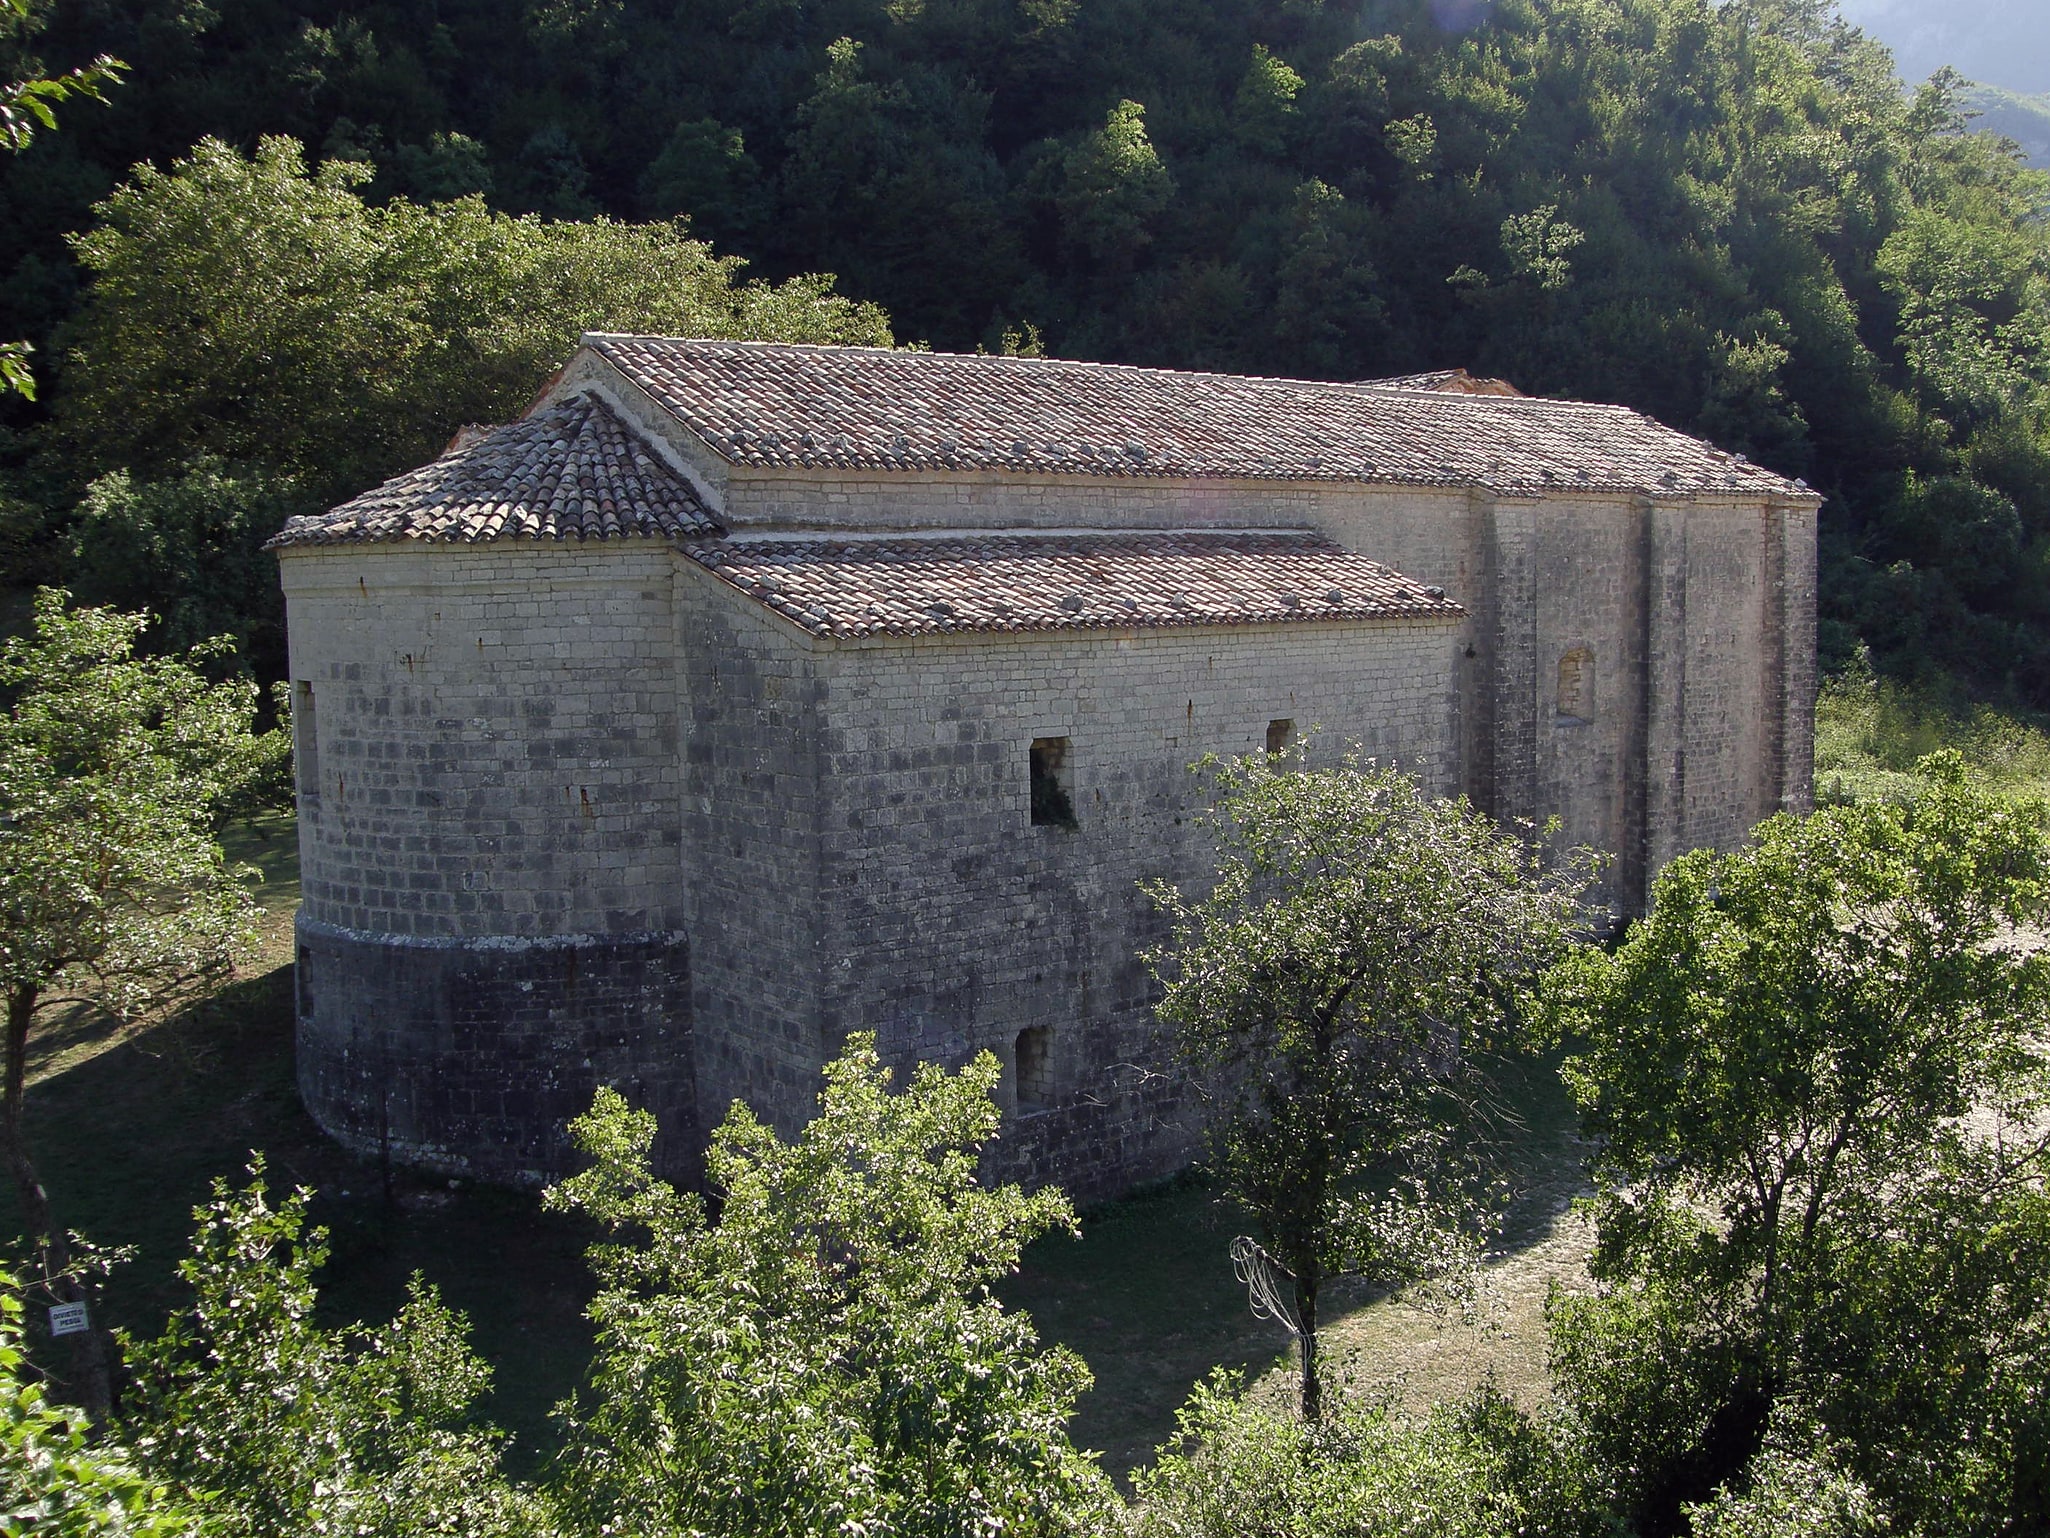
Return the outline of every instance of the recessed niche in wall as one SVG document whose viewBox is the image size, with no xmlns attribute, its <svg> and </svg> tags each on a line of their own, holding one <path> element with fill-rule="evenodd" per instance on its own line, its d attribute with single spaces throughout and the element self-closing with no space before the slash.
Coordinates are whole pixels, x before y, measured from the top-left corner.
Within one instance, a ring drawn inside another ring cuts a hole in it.
<svg viewBox="0 0 2050 1538">
<path fill-rule="evenodd" d="M 315 693 L 311 681 L 301 680 L 293 694 L 292 727 L 296 785 L 301 798 L 318 797 L 320 787 Z"/>
<path fill-rule="evenodd" d="M 1045 1109 L 1055 1099 L 1051 1058 L 1052 1027 L 1038 1026 L 1021 1030 L 1015 1039 L 1014 1063 L 1017 1111 L 1026 1114 Z"/>
<path fill-rule="evenodd" d="M 1574 648 L 1562 655 L 1558 663 L 1556 715 L 1562 722 L 1584 722 L 1592 719 L 1594 711 L 1593 688 L 1594 663 L 1591 650 L 1583 646 Z"/>
<path fill-rule="evenodd" d="M 1077 826 L 1068 776 L 1069 738 L 1037 738 L 1031 743 L 1029 757 L 1031 823 L 1036 826 L 1058 826 L 1072 829 Z"/>
<path fill-rule="evenodd" d="M 1282 753 L 1290 747 L 1294 738 L 1294 724 L 1292 719 L 1282 719 L 1278 718 L 1269 722 L 1266 731 L 1266 752 L 1270 755 Z"/>
</svg>

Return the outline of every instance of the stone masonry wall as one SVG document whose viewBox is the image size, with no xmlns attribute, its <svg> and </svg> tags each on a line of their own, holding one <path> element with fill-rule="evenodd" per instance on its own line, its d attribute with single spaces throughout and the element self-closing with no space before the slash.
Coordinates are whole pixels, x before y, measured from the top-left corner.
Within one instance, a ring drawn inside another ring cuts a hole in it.
<svg viewBox="0 0 2050 1538">
<path fill-rule="evenodd" d="M 815 955 L 783 959 L 822 978 L 821 1045 L 829 1053 L 853 1030 L 875 1030 L 889 1060 L 958 1063 L 986 1048 L 1006 1064 L 1005 1102 L 1016 1113 L 1019 1033 L 1046 1030 L 1046 1077 L 1028 1114 L 1009 1119 L 993 1168 L 1090 1199 L 1178 1169 L 1191 1153 L 1191 1131 L 1155 1040 L 1152 984 L 1135 953 L 1162 933 L 1140 879 L 1205 880 L 1213 851 L 1192 820 L 1204 790 L 1187 766 L 1205 754 L 1261 751 L 1272 721 L 1319 727 L 1312 761 L 1334 761 L 1348 743 L 1412 768 L 1440 791 L 1457 781 L 1456 623 L 1378 623 L 938 639 L 837 647 L 822 655 L 819 871 L 823 902 Z M 1067 739 L 1066 775 L 1077 827 L 1033 826 L 1029 801 L 1030 744 L 1042 738 Z"/>
<path fill-rule="evenodd" d="M 598 1085 L 612 1086 L 658 1117 L 657 1166 L 675 1179 L 695 1179 L 700 1145 L 690 1026 L 688 947 L 681 933 L 477 940 L 366 934 L 302 917 L 297 928 L 298 1076 L 303 1099 L 325 1131 L 359 1153 L 433 1171 L 528 1186 L 575 1166 L 565 1124 L 588 1108 Z"/>
<path fill-rule="evenodd" d="M 752 527 L 1313 527 L 1448 594 L 1468 609 L 1461 622 L 818 642 L 659 544 L 301 547 L 283 558 L 302 739 L 302 1082 L 315 1117 L 354 1147 L 501 1178 L 529 1179 L 563 1155 L 559 1127 L 600 1081 L 627 1084 L 676 1130 L 664 1156 L 680 1160 L 739 1097 L 790 1131 L 810 1114 L 819 1065 L 853 1030 L 876 1029 L 892 1058 L 956 1061 L 985 1046 L 1015 1065 L 1020 1031 L 1045 1031 L 1055 1095 L 1009 1126 L 999 1165 L 1094 1196 L 1174 1166 L 1189 1136 L 1167 1080 L 1149 1076 L 1150 992 L 1133 952 L 1154 932 L 1140 877 L 1197 878 L 1208 866 L 1189 822 L 1194 757 L 1261 746 L 1272 719 L 1405 759 L 1503 819 L 1560 817 L 1564 836 L 1618 856 L 1603 898 L 1634 912 L 1656 867 L 1689 846 L 1736 843 L 1755 819 L 1812 798 L 1814 509 L 1564 494 L 1538 499 L 1423 488 L 971 477 L 723 475 L 701 467 L 737 532 Z M 1028 746 L 1064 736 L 1079 828 L 1033 827 L 1026 802 Z"/>
<path fill-rule="evenodd" d="M 668 1124 L 664 1159 L 686 1169 L 697 1145 L 680 865 L 670 550 L 650 543 L 599 548 L 517 545 L 430 549 L 368 546 L 289 551 L 281 563 L 288 605 L 301 782 L 300 1077 L 309 1111 L 350 1147 L 514 1181 L 562 1166 L 561 1121 L 585 1107 L 598 1081 L 636 1089 Z"/>
<path fill-rule="evenodd" d="M 819 1027 L 818 976 L 821 657 L 802 634 L 684 560 L 677 569 L 678 692 L 684 768 L 682 814 L 689 909 L 701 1118 L 707 1128 L 716 1126 L 733 1100 L 742 1099 L 788 1134 L 810 1119 L 825 1058 Z"/>
</svg>

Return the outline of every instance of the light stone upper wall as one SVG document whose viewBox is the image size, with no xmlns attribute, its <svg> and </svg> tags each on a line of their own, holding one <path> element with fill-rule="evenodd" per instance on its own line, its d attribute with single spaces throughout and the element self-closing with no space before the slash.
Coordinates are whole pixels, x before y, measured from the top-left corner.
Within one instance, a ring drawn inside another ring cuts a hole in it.
<svg viewBox="0 0 2050 1538">
<path fill-rule="evenodd" d="M 1654 870 L 1686 847 L 1735 844 L 1760 816 L 1809 804 L 1812 785 L 1814 506 L 1700 498 L 1669 503 L 1563 485 L 1540 498 L 1498 498 L 1480 488 L 1041 474 L 785 470 L 732 466 L 596 353 L 581 352 L 553 390 L 605 393 L 687 468 L 730 530 L 934 531 L 944 529 L 1313 527 L 1417 580 L 1442 586 L 1469 611 L 1454 660 L 1453 688 L 1463 698 L 1460 789 L 1506 820 L 1559 818 L 1564 841 L 1590 844 L 1617 857 L 1596 897 L 1630 910 L 1641 906 Z M 1568 718 L 1557 710 L 1558 665 L 1576 650 L 1588 657 L 1593 714 Z"/>
<path fill-rule="evenodd" d="M 742 1099 L 789 1130 L 807 1121 L 823 1060 L 818 1023 L 820 906 L 818 831 L 822 814 L 820 701 L 826 656 L 800 631 L 683 558 L 674 568 L 685 903 L 692 942 L 693 1019 L 703 1024 L 697 1043 L 701 1119 L 715 1127 L 732 1101 Z"/>
<path fill-rule="evenodd" d="M 1529 512 L 1534 528 L 1527 620 L 1532 638 L 1533 722 L 1529 813 L 1540 823 L 1557 817 L 1563 843 L 1589 846 L 1619 858 L 1598 894 L 1606 901 L 1626 902 L 1628 860 L 1642 840 L 1644 595 L 1642 513 L 1627 503 L 1540 504 Z M 1561 698 L 1562 685 L 1571 693 L 1577 683 L 1580 698 Z"/>
<path fill-rule="evenodd" d="M 313 780 L 301 782 L 299 826 L 306 916 L 348 929 L 411 936 L 552 936 L 678 929 L 682 920 L 678 873 L 678 779 L 671 550 L 649 541 L 583 546 L 509 543 L 461 547 L 336 546 L 286 550 L 282 560 L 295 694 L 312 687 Z"/>
</svg>

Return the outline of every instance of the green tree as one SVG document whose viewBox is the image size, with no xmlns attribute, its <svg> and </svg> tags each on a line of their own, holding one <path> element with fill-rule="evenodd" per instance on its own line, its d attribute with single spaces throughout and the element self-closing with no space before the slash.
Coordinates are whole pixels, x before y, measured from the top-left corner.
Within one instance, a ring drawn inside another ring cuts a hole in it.
<svg viewBox="0 0 2050 1538">
<path fill-rule="evenodd" d="M 19 153 L 31 143 L 38 131 L 56 128 L 55 106 L 78 95 L 104 102 L 106 86 L 116 82 L 126 67 L 122 62 L 103 55 L 90 63 L 57 76 L 36 75 L 0 84 L 0 148 Z M 0 343 L 0 397 L 12 391 L 33 400 L 36 386 L 27 362 L 31 349 L 27 342 Z M 34 22 L 33 0 L 0 0 L 0 23 L 25 32 Z"/>
<path fill-rule="evenodd" d="M 1254 45 L 1251 62 L 1238 87 L 1233 104 L 1233 132 L 1248 149 L 1271 155 L 1281 155 L 1297 118 L 1297 100 L 1305 80 L 1283 60 L 1269 51 L 1264 45 Z"/>
<path fill-rule="evenodd" d="M 206 1532 L 228 1538 L 294 1538 L 339 1533 L 375 1538 L 543 1538 L 555 1529 L 545 1502 L 501 1473 L 502 1433 L 472 1424 L 472 1406 L 489 1389 L 490 1369 L 468 1347 L 465 1322 L 415 1276 L 405 1305 L 383 1327 L 336 1329 L 318 1323 L 315 1276 L 328 1255 L 325 1232 L 307 1228 L 303 1190 L 270 1205 L 260 1158 L 242 1191 L 216 1180 L 211 1202 L 195 1210 L 196 1236 L 179 1274 L 194 1292 L 192 1305 L 174 1315 L 163 1335 L 133 1351 L 135 1385 L 123 1405 L 123 1423 L 144 1470 L 183 1489 L 207 1515 Z"/>
<path fill-rule="evenodd" d="M 0 1140 L 14 1181 L 24 1228 L 39 1249 L 38 1285 L 57 1301 L 86 1301 L 87 1290 L 32 1161 L 22 1120 L 30 1037 L 48 1006 L 76 997 L 120 1015 L 160 1008 L 219 979 L 250 940 L 257 915 L 243 870 L 227 864 L 215 835 L 215 819 L 282 750 L 282 736 L 259 739 L 250 730 L 257 697 L 251 682 L 209 682 L 205 669 L 227 649 L 224 640 L 176 657 L 141 658 L 133 654 L 148 618 L 106 609 L 70 610 L 63 592 L 44 589 L 35 600 L 32 636 L 10 638 L 0 650 L 0 686 L 13 696 L 0 730 L 0 984 L 6 995 L 5 1079 L 0 1079 Z M 110 1399 L 109 1340 L 96 1322 L 75 1339 L 75 1390 L 95 1415 L 106 1414 Z"/>
<path fill-rule="evenodd" d="M 2050 846 L 2043 807 L 1997 801 L 1971 788 L 1954 753 L 1923 761 L 1926 786 L 1912 804 L 1862 803 L 1762 823 L 1744 850 L 1683 855 L 1656 882 L 1651 912 L 1616 950 L 1572 954 L 1543 983 L 1550 1020 L 1586 1043 L 1565 1068 L 1593 1148 L 1600 1234 L 1594 1264 L 1608 1295 L 1563 1306 L 1556 1349 L 1561 1379 L 1619 1468 L 1635 1468 L 1624 1497 L 1653 1531 L 1742 1470 L 1776 1414 L 1798 1412 L 1837 1440 L 1848 1470 L 1905 1526 L 1935 1520 L 1945 1532 L 1995 1532 L 2024 1512 L 2045 1518 L 2046 1355 L 2040 1324 L 2050 1306 L 2049 1059 L 2041 1030 L 2050 1006 L 2050 957 L 2012 937 L 2050 912 Z"/>
<path fill-rule="evenodd" d="M 445 204 L 367 203 L 359 192 L 371 172 L 355 162 L 328 161 L 310 172 L 295 141 L 267 139 L 252 158 L 211 140 L 165 171 L 144 166 L 97 209 L 101 222 L 77 242 L 93 284 L 74 333 L 58 413 L 84 464 L 150 479 L 178 475 L 196 453 L 303 479 L 314 497 L 342 496 L 432 455 L 459 424 L 514 417 L 587 329 L 889 344 L 883 314 L 833 295 L 830 277 L 799 277 L 779 285 L 738 282 L 736 260 L 719 258 L 675 224 L 560 223 L 495 215 L 476 197 Z"/>
<path fill-rule="evenodd" d="M 1554 864 L 1463 802 L 1432 799 L 1410 775 L 1353 755 L 1336 768 L 1311 771 L 1302 747 L 1292 757 L 1259 755 L 1216 762 L 1217 807 L 1205 820 L 1220 845 L 1216 881 L 1198 896 L 1160 881 L 1146 887 L 1171 926 L 1168 940 L 1143 955 L 1165 992 L 1157 1008 L 1207 1104 L 1213 1162 L 1227 1190 L 1254 1214 L 1260 1243 L 1234 1247 L 1262 1305 L 1293 1331 L 1299 1344 L 1301 1409 L 1307 1420 L 1319 1418 L 1318 1298 L 1329 1279 L 1352 1273 L 1399 1285 L 1454 1277 L 1471 1266 L 1483 1210 L 1477 1188 L 1486 1063 L 1512 1047 L 1511 992 L 1566 945 L 1583 919 L 1576 902 L 1589 873 L 1580 855 Z"/>
<path fill-rule="evenodd" d="M 1004 1310 L 990 1291 L 1036 1234 L 1074 1224 L 1061 1194 L 977 1185 L 977 1153 L 996 1133 L 998 1064 L 985 1052 L 956 1076 L 924 1063 L 895 1095 L 870 1037 L 858 1036 L 827 1070 L 817 1118 L 790 1144 L 736 1102 L 707 1153 L 707 1179 L 719 1216 L 649 1174 L 654 1121 L 606 1089 L 572 1131 L 595 1165 L 549 1192 L 550 1207 L 590 1214 L 617 1236 L 591 1253 L 603 1288 L 592 1307 L 600 1348 L 588 1389 L 565 1408 L 564 1507 L 591 1531 L 799 1538 L 829 1530 L 913 1535 L 1050 1534 L 1086 1530 L 1110 1494 L 1101 1474 L 1069 1444 L 1064 1424 L 1090 1376 L 1067 1349 L 1039 1349 L 1028 1319 Z"/>
<path fill-rule="evenodd" d="M 1062 160 L 1057 205 L 1070 240 L 1093 263 L 1116 272 L 1129 268 L 1152 239 L 1151 224 L 1174 196 L 1176 183 L 1146 133 L 1144 105 L 1127 98 L 1111 109 L 1101 128 L 1082 139 Z"/>
<path fill-rule="evenodd" d="M 195 1512 L 175 1499 L 167 1487 L 138 1473 L 124 1450 L 103 1442 L 90 1442 L 81 1415 L 49 1402 L 44 1385 L 29 1364 L 24 1342 L 23 1311 L 18 1281 L 12 1270 L 0 1266 L 0 1522 L 10 1534 L 31 1534 L 53 1538 L 174 1538 L 201 1530 Z"/>
<path fill-rule="evenodd" d="M 841 269 L 852 289 L 889 307 L 901 298 L 919 303 L 956 336 L 983 326 L 1017 280 L 1019 263 L 1003 201 L 1007 189 L 1001 166 L 986 147 L 989 95 L 932 71 L 907 71 L 901 79 L 880 82 L 865 76 L 861 44 L 843 37 L 832 42 L 814 93 L 799 105 L 786 139 L 781 222 L 764 233 L 793 266 L 808 252 L 848 250 L 855 260 Z"/>
<path fill-rule="evenodd" d="M 171 477 L 143 482 L 126 471 L 113 471 L 88 485 L 72 535 L 70 576 L 75 589 L 88 601 L 132 609 L 153 608 L 158 616 L 148 636 L 152 651 L 179 651 L 219 634 L 233 635 L 238 654 L 259 679 L 283 677 L 286 665 L 284 610 L 275 557 L 263 547 L 290 515 L 319 510 L 298 481 L 200 455 Z"/>
</svg>

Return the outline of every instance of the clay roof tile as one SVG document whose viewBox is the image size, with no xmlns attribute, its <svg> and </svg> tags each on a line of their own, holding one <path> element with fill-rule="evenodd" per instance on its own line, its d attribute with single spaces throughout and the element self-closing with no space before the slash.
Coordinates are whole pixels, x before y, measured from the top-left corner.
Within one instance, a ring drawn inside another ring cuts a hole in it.
<svg viewBox="0 0 2050 1538">
<path fill-rule="evenodd" d="M 291 519 L 269 548 L 375 541 L 478 542 L 501 538 L 569 539 L 688 538 L 718 533 L 718 526 L 686 480 L 648 453 L 644 444 L 608 406 L 589 395 L 573 395 L 503 427 L 462 429 L 438 460 L 392 479 L 322 515 Z"/>
<path fill-rule="evenodd" d="M 967 532 L 876 538 L 755 536 L 687 546 L 687 554 L 720 579 L 818 634 L 849 637 L 988 631 L 1114 629 L 1402 618 L 1445 621 L 1465 613 L 1443 593 L 1345 549 L 1318 532 L 1286 530 L 1252 532 L 1174 531 L 986 535 Z"/>
</svg>

